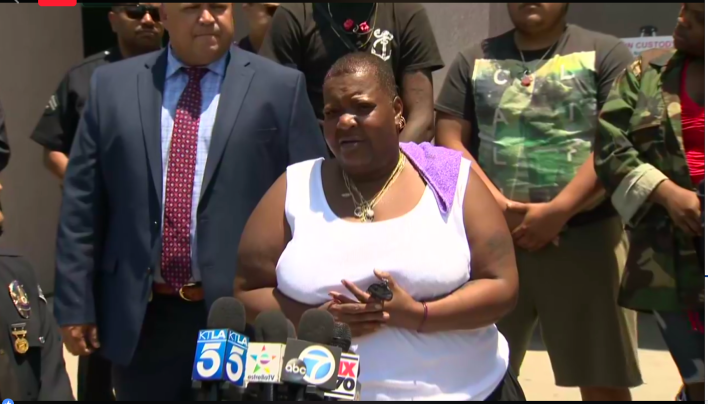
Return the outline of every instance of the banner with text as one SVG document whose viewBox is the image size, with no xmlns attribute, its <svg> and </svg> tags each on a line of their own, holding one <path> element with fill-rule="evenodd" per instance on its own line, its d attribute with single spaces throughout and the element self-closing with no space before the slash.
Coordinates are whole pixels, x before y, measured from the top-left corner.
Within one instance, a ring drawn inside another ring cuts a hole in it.
<svg viewBox="0 0 708 404">
<path fill-rule="evenodd" d="M 645 37 L 625 38 L 621 38 L 636 58 L 641 53 L 647 50 L 654 49 L 669 49 L 673 47 L 673 36 L 646 36 Z"/>
</svg>

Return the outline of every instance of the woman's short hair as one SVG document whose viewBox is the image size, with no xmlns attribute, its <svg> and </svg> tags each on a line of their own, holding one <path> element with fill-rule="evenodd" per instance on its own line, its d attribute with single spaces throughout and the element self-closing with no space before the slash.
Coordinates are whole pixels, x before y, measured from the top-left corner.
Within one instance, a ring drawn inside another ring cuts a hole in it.
<svg viewBox="0 0 708 404">
<path fill-rule="evenodd" d="M 381 89 L 389 95 L 393 100 L 397 95 L 395 77 L 392 69 L 390 65 L 377 56 L 366 52 L 356 52 L 347 54 L 336 61 L 328 72 L 325 78 L 325 82 L 331 78 L 338 77 L 345 75 L 361 73 L 369 73 L 376 79 Z"/>
</svg>

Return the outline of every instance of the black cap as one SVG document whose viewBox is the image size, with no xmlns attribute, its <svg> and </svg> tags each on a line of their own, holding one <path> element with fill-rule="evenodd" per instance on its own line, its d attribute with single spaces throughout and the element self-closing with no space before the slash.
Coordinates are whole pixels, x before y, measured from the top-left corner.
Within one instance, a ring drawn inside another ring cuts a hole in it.
<svg viewBox="0 0 708 404">
<path fill-rule="evenodd" d="M 278 311 L 268 311 L 259 314 L 254 323 L 255 333 L 255 340 L 259 342 L 272 343 L 286 343 L 288 336 L 288 320 L 282 312 Z"/>
<path fill-rule="evenodd" d="M 245 309 L 242 303 L 233 297 L 221 297 L 214 302 L 210 308 L 207 320 L 207 329 L 228 329 L 240 333 L 244 332 L 246 322 Z"/>
<path fill-rule="evenodd" d="M 305 341 L 321 344 L 329 344 L 332 340 L 334 328 L 334 319 L 331 314 L 325 311 L 317 309 L 309 309 L 302 315 L 297 333 L 299 339 Z"/>
</svg>

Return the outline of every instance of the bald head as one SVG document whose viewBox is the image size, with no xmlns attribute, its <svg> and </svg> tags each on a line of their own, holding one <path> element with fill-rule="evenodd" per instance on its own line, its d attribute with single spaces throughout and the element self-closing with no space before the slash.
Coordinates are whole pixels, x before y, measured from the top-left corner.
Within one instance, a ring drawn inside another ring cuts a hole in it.
<svg viewBox="0 0 708 404">
<path fill-rule="evenodd" d="M 234 34 L 233 3 L 163 3 L 161 10 L 162 21 L 170 36 L 170 43 L 175 54 L 183 63 L 192 66 L 205 66 L 221 58 L 230 48 Z"/>
</svg>

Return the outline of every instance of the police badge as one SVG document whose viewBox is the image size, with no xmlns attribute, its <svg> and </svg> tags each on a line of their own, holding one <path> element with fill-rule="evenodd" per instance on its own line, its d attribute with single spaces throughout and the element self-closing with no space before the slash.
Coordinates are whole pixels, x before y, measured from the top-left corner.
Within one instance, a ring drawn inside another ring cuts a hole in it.
<svg viewBox="0 0 708 404">
<path fill-rule="evenodd" d="M 22 285 L 17 281 L 15 280 L 10 283 L 8 287 L 10 296 L 12 301 L 21 317 L 25 319 L 29 319 L 31 308 L 29 299 Z"/>
<path fill-rule="evenodd" d="M 25 354 L 29 349 L 29 343 L 26 337 L 27 335 L 27 331 L 24 324 L 17 325 L 17 328 L 12 331 L 12 335 L 15 337 L 14 346 L 15 351 L 19 354 Z"/>
</svg>

